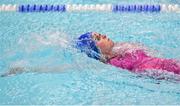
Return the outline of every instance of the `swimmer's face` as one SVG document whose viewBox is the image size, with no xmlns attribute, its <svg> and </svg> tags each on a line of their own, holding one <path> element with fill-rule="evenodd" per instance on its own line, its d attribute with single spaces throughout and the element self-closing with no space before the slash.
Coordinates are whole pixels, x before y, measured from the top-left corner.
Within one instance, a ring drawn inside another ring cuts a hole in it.
<svg viewBox="0 0 180 106">
<path fill-rule="evenodd" d="M 93 38 L 95 41 L 97 46 L 101 51 L 103 54 L 109 53 L 111 51 L 114 44 L 114 42 L 110 39 L 106 37 L 108 36 L 94 32 L 92 34 Z"/>
</svg>

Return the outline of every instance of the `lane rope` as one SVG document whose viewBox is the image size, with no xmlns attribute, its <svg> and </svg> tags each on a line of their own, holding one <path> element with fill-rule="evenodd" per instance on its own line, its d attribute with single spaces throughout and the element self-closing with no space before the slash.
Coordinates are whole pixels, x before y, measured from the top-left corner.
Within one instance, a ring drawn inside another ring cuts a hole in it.
<svg viewBox="0 0 180 106">
<path fill-rule="evenodd" d="M 55 4 L 50 5 L 48 4 L 25 4 L 19 5 L 13 4 L 15 5 L 9 4 L 3 4 L 1 5 L 0 6 L 0 12 L 19 12 L 23 13 L 34 12 L 82 12 L 80 11 L 84 12 L 88 11 L 109 12 L 122 13 L 129 12 L 133 13 L 146 12 L 150 13 L 155 12 L 171 12 L 180 13 L 180 6 L 177 4 L 66 4 L 68 5 L 60 4 L 61 5 Z"/>
</svg>

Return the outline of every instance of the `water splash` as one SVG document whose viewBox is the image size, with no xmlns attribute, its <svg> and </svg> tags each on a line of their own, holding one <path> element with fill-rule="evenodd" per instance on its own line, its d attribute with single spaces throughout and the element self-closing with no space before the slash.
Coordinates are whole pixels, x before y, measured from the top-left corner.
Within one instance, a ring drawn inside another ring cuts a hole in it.
<svg viewBox="0 0 180 106">
<path fill-rule="evenodd" d="M 18 44 L 18 48 L 14 49 L 13 50 L 11 54 L 15 54 L 10 56 L 12 58 L 17 57 L 16 59 L 12 60 L 8 63 L 8 68 L 3 76 L 6 76 L 18 74 L 26 72 L 26 73 L 30 72 L 47 73 L 57 73 L 62 72 L 66 70 L 74 70 L 93 69 L 97 69 L 101 70 L 102 67 L 97 67 L 96 63 L 93 62 L 96 60 L 90 59 L 86 56 L 86 55 L 82 53 L 74 47 L 74 42 L 77 40 L 72 38 L 65 33 L 61 31 L 54 31 L 49 31 L 37 33 L 32 33 L 28 35 L 30 36 L 21 36 L 18 41 L 17 46 Z M 21 58 L 20 58 L 15 55 L 19 54 L 20 53 L 22 54 Z"/>
</svg>

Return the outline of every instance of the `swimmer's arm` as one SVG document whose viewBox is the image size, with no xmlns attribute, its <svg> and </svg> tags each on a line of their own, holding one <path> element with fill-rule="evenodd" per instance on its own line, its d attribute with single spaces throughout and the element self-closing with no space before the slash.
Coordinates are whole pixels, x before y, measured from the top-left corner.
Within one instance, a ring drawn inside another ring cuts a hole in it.
<svg viewBox="0 0 180 106">
<path fill-rule="evenodd" d="M 55 73 L 62 72 L 67 70 L 74 69 L 75 67 L 75 65 L 73 64 L 64 64 L 60 66 L 48 67 L 13 67 L 9 69 L 6 73 L 0 75 L 0 77 L 3 77 L 16 75 L 24 73 L 30 73 L 34 72 L 39 73 Z"/>
<path fill-rule="evenodd" d="M 15 68 L 10 68 L 7 72 L 0 75 L 0 77 L 13 76 L 11 75 L 19 74 L 23 73 L 25 69 L 24 67 L 13 67 Z"/>
</svg>

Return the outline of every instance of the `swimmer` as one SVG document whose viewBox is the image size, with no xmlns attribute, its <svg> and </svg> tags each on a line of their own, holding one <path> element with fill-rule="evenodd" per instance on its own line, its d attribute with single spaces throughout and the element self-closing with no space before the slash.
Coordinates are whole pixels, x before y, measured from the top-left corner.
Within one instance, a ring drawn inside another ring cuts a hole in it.
<svg viewBox="0 0 180 106">
<path fill-rule="evenodd" d="M 102 62 L 106 64 L 109 64 L 116 67 L 128 70 L 132 72 L 144 72 L 147 70 L 159 70 L 171 72 L 175 74 L 180 74 L 180 64 L 176 60 L 170 59 L 159 58 L 154 56 L 151 56 L 147 48 L 137 43 L 123 42 L 114 42 L 105 35 L 94 32 L 89 32 L 77 37 L 73 46 L 82 52 L 86 54 L 87 54 L 88 57 L 93 58 Z M 73 69 L 77 65 L 70 64 L 66 64 L 61 66 L 51 68 L 47 67 L 33 67 L 35 68 L 29 67 L 14 67 L 10 68 L 10 70 L 0 76 L 3 77 L 19 74 L 26 72 L 26 73 L 31 72 L 38 72 L 42 73 L 47 72 L 53 73 L 51 72 L 62 72 L 69 69 Z"/>
<path fill-rule="evenodd" d="M 132 72 L 143 72 L 147 70 L 159 70 L 171 72 L 175 74 L 180 74 L 180 65 L 177 61 L 172 59 L 168 59 L 160 58 L 149 55 L 149 53 L 147 53 L 147 49 L 141 45 L 134 43 L 124 42 L 120 42 L 116 43 L 114 42 L 105 35 L 94 32 L 89 32 L 84 34 L 79 37 L 76 46 L 79 49 L 90 57 L 100 61 L 106 64 L 110 64 L 111 65 L 119 68 L 126 69 Z"/>
</svg>

